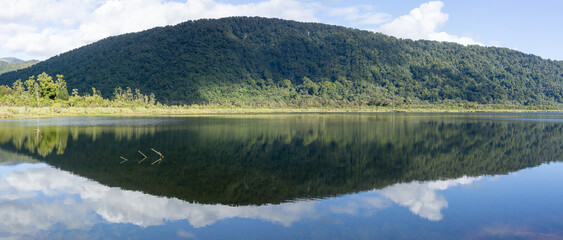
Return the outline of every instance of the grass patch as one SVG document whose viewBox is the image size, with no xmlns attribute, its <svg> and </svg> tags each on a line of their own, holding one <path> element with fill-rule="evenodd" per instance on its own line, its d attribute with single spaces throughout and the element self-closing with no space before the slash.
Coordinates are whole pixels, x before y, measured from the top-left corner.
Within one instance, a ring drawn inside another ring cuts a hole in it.
<svg viewBox="0 0 563 240">
<path fill-rule="evenodd" d="M 337 113 L 352 112 L 437 112 L 549 112 L 558 112 L 563 111 L 563 109 L 547 106 L 528 106 L 506 105 L 418 105 L 388 106 L 332 107 L 250 107 L 211 105 L 199 106 L 201 105 L 193 105 L 191 106 L 171 106 L 149 107 L 43 107 L 18 107 L 4 106 L 0 107 L 0 118 L 22 118 L 39 117 L 62 116 L 174 116 L 193 115 L 216 114 L 234 114 L 257 113 L 328 113 L 333 112 Z"/>
</svg>

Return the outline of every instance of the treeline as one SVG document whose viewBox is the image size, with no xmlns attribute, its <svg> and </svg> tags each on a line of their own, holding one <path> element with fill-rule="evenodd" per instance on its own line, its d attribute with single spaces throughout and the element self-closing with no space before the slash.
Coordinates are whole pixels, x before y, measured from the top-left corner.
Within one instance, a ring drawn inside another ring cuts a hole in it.
<svg viewBox="0 0 563 240">
<path fill-rule="evenodd" d="M 25 81 L 18 79 L 11 86 L 5 85 L 0 85 L 0 106 L 17 106 L 40 107 L 54 106 L 65 107 L 142 107 L 149 107 L 161 104 L 157 102 L 154 94 L 146 95 L 142 94 L 139 89 L 132 90 L 128 86 L 125 90 L 120 87 L 115 88 L 113 94 L 112 98 L 103 98 L 100 90 L 93 88 L 91 94 L 86 94 L 80 95 L 78 89 L 72 89 L 71 95 L 69 95 L 66 82 L 63 75 L 56 75 L 56 79 L 45 73 L 41 73 L 37 77 L 31 76 Z"/>
<path fill-rule="evenodd" d="M 70 87 L 85 93 L 93 87 L 101 90 L 104 97 L 111 97 L 112 90 L 120 86 L 130 86 L 145 92 L 154 92 L 159 100 L 169 104 L 215 104 L 283 106 L 322 105 L 342 106 L 355 105 L 392 105 L 426 103 L 467 103 L 533 106 L 544 105 L 563 106 L 563 62 L 549 60 L 504 48 L 459 45 L 454 43 L 404 40 L 373 32 L 315 23 L 308 23 L 256 17 L 232 17 L 228 18 L 190 21 L 173 26 L 155 28 L 141 32 L 111 37 L 41 62 L 29 68 L 0 75 L 0 84 L 11 84 L 16 79 L 38 74 L 42 72 L 63 74 L 68 77 Z"/>
</svg>

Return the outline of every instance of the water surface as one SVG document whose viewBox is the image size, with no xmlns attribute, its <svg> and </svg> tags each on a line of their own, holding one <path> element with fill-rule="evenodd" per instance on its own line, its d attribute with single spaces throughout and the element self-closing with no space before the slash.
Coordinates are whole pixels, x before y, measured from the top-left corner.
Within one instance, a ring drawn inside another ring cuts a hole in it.
<svg viewBox="0 0 563 240">
<path fill-rule="evenodd" d="M 563 189 L 563 165 L 560 161 L 563 151 L 563 115 L 551 113 L 537 114 L 298 114 L 213 116 L 181 118 L 55 118 L 0 121 L 0 213 L 4 220 L 0 222 L 0 238 L 71 239 L 75 238 L 194 239 L 415 239 L 563 239 Z"/>
</svg>

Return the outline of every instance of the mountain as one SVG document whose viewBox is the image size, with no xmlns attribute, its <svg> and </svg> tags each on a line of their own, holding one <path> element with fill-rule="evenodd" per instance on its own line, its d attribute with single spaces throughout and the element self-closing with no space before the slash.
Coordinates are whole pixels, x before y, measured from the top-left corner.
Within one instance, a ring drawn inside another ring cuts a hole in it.
<svg viewBox="0 0 563 240">
<path fill-rule="evenodd" d="M 222 103 L 271 105 L 378 105 L 420 103 L 461 102 L 493 103 L 523 105 L 558 105 L 563 103 L 563 62 L 549 60 L 505 48 L 469 46 L 443 42 L 403 40 L 377 33 L 330 25 L 254 17 L 233 17 L 229 18 L 189 21 L 174 26 L 160 27 L 140 32 L 111 37 L 54 57 L 25 69 L 0 75 L 0 84 L 10 84 L 17 79 L 24 79 L 45 72 L 51 75 L 60 74 L 64 75 L 70 89 L 77 88 L 81 94 L 91 92 L 92 86 L 101 91 L 105 97 L 110 96 L 116 86 L 137 88 L 144 92 L 154 92 L 159 101 L 172 104 L 197 103 Z"/>
<path fill-rule="evenodd" d="M 26 61 L 16 58 L 11 57 L 8 57 L 4 58 L 0 58 L 0 74 L 2 74 L 8 72 L 26 68 L 31 66 L 34 64 L 38 63 L 40 61 L 34 60 Z"/>
<path fill-rule="evenodd" d="M 25 61 L 17 58 L 11 57 L 6 57 L 4 58 L 0 58 L 0 61 L 12 63 L 18 63 L 23 62 Z"/>
</svg>

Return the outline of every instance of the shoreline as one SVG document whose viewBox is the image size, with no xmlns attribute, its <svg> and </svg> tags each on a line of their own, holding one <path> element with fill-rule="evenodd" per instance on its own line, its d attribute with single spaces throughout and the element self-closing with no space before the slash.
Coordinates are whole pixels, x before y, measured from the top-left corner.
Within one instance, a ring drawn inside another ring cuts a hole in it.
<svg viewBox="0 0 563 240">
<path fill-rule="evenodd" d="M 257 114 L 280 113 L 478 113 L 527 112 L 563 112 L 563 109 L 557 109 L 541 107 L 509 106 L 487 105 L 480 105 L 477 107 L 469 107 L 434 105 L 410 105 L 412 106 L 388 107 L 370 107 L 366 106 L 358 107 L 307 107 L 303 108 L 287 107 L 243 107 L 221 106 L 199 106 L 195 107 L 191 106 L 139 107 L 14 107 L 0 106 L 0 119 L 36 118 L 41 117 L 72 116 L 149 116 L 162 117 L 225 114 Z"/>
</svg>

